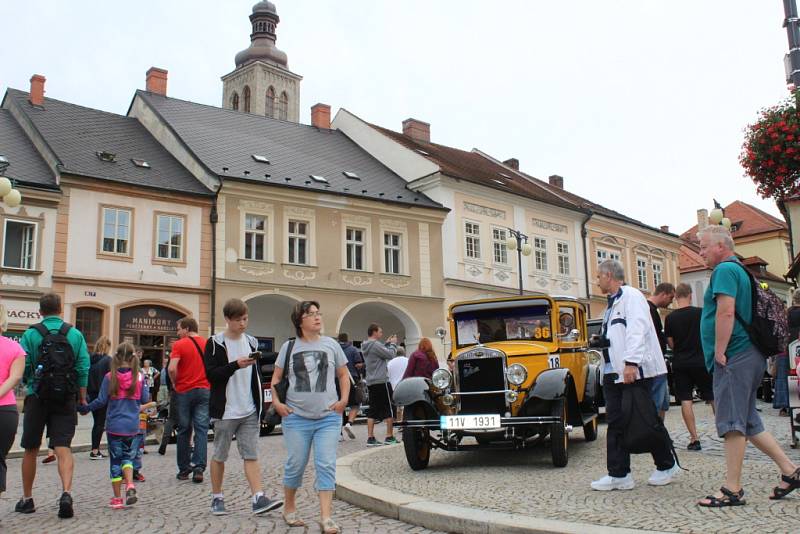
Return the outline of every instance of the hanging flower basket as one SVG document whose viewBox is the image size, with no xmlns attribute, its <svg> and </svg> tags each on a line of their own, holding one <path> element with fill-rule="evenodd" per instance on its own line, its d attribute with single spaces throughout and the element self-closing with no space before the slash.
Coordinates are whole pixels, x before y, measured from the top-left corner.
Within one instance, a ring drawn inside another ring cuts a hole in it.
<svg viewBox="0 0 800 534">
<path fill-rule="evenodd" d="M 793 96 L 781 104 L 762 110 L 758 121 L 746 128 L 740 161 L 746 173 L 756 183 L 758 192 L 764 198 L 785 199 L 800 194 L 800 116 L 798 112 L 798 100 L 800 92 L 796 92 Z"/>
</svg>

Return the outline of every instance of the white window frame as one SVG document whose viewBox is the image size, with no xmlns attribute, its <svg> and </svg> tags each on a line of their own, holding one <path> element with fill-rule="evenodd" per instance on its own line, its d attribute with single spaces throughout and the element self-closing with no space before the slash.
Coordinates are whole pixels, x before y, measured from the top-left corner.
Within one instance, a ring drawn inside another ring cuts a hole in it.
<svg viewBox="0 0 800 534">
<path fill-rule="evenodd" d="M 545 237 L 537 236 L 532 236 L 532 240 L 533 262 L 534 270 L 538 272 L 548 272 L 549 268 L 548 259 L 547 240 Z"/>
<path fill-rule="evenodd" d="M 262 261 L 268 263 L 274 262 L 274 258 L 276 223 L 273 206 L 272 205 L 258 202 L 256 206 L 251 205 L 246 202 L 240 201 L 239 210 L 239 239 L 238 260 L 243 261 Z M 264 260 L 257 260 L 249 259 L 245 256 L 247 235 L 246 224 L 246 219 L 247 215 L 257 216 L 265 218 L 265 226 L 266 230 L 264 252 Z"/>
<path fill-rule="evenodd" d="M 3 228 L 3 253 L 2 264 L 3 268 L 10 269 L 36 270 L 37 266 L 38 240 L 38 222 L 34 221 L 10 217 L 4 219 Z M 8 241 L 7 238 L 7 226 L 9 222 L 11 222 L 33 226 L 33 234 L 31 240 L 30 249 L 26 255 L 30 257 L 30 266 L 23 266 L 24 261 L 20 261 L 21 267 L 16 267 L 6 266 L 6 246 Z"/>
<path fill-rule="evenodd" d="M 169 213 L 156 213 L 155 244 L 155 258 L 160 261 L 179 262 L 183 262 L 185 255 L 184 251 L 186 244 L 187 217 L 181 214 Z M 171 257 L 171 253 L 175 245 L 170 242 L 167 243 L 167 251 L 168 253 L 166 257 L 160 255 L 160 250 L 161 242 L 160 238 L 161 222 L 162 218 L 166 218 L 170 219 L 169 226 L 170 235 L 172 235 L 172 229 L 173 219 L 179 220 L 181 224 L 180 241 L 180 245 L 178 245 L 179 253 L 177 258 Z"/>
<path fill-rule="evenodd" d="M 464 251 L 465 259 L 476 261 L 480 261 L 482 257 L 481 252 L 481 224 L 475 221 L 469 220 L 464 220 L 463 228 L 464 232 Z M 470 247 L 472 250 L 472 254 L 470 254 Z M 470 226 L 473 227 L 470 231 Z"/>
<path fill-rule="evenodd" d="M 345 269 L 357 271 L 367 271 L 367 232 L 365 228 L 353 226 L 345 226 Z M 361 268 L 356 267 L 359 253 L 360 256 Z M 355 232 L 360 232 L 360 240 L 355 239 Z"/>
<path fill-rule="evenodd" d="M 385 231 L 382 233 L 383 241 L 383 272 L 387 274 L 394 274 L 396 275 L 405 274 L 403 270 L 403 247 L 404 237 L 402 233 L 393 231 Z M 397 238 L 397 244 L 387 243 L 386 240 L 389 236 Z M 387 261 L 391 256 L 386 254 L 390 254 L 392 253 L 396 253 L 396 260 Z M 390 268 L 394 266 L 394 270 Z"/>
<path fill-rule="evenodd" d="M 288 264 L 306 266 L 312 265 L 310 252 L 311 242 L 311 222 L 303 218 L 290 216 L 287 220 L 286 228 L 287 236 L 286 245 L 287 243 L 286 255 Z M 305 224 L 305 233 L 301 234 L 297 231 L 293 232 L 290 229 L 292 223 L 297 224 Z M 306 261 L 301 263 L 299 260 L 299 246 L 301 242 L 304 244 Z M 292 259 L 290 244 L 293 240 L 295 244 L 295 251 L 296 257 Z"/>
<path fill-rule="evenodd" d="M 380 261 L 380 267 L 382 274 L 393 276 L 410 276 L 409 256 L 410 236 L 407 223 L 406 221 L 395 219 L 381 219 L 380 224 L 380 250 L 381 254 Z M 385 234 L 395 234 L 399 236 L 399 273 L 388 272 L 386 262 Z"/>
<path fill-rule="evenodd" d="M 653 261 L 652 264 L 653 279 L 654 285 L 653 284 L 654 289 L 663 282 L 663 264 L 658 261 Z"/>
<path fill-rule="evenodd" d="M 571 272 L 570 265 L 570 260 L 569 243 L 565 241 L 556 241 L 557 252 L 558 274 L 564 276 L 570 276 Z"/>
<path fill-rule="evenodd" d="M 597 248 L 596 251 L 596 257 L 598 266 L 603 261 L 609 259 L 613 259 L 621 262 L 621 254 L 618 252 L 614 252 L 607 249 Z"/>
<path fill-rule="evenodd" d="M 269 246 L 271 243 L 270 235 L 271 223 L 269 215 L 262 213 L 256 213 L 248 211 L 243 213 L 242 222 L 243 220 L 242 229 L 243 235 L 241 249 L 241 255 L 243 259 L 250 261 L 268 261 L 269 255 Z M 248 228 L 247 223 L 248 217 L 253 218 L 261 218 L 264 222 L 264 229 Z M 263 240 L 262 245 L 262 258 L 255 257 L 256 245 L 256 240 L 257 236 L 261 236 Z M 247 257 L 247 247 L 249 243 L 253 257 Z"/>
<path fill-rule="evenodd" d="M 100 254 L 113 256 L 130 257 L 133 255 L 132 246 L 132 236 L 134 224 L 133 217 L 133 209 L 114 206 L 103 206 L 101 210 L 101 219 L 100 224 L 101 228 L 100 235 Z M 116 212 L 115 223 L 115 229 L 113 241 L 114 245 L 112 251 L 108 251 L 104 250 L 106 211 L 113 210 Z M 128 212 L 128 218 L 127 235 L 125 236 L 126 248 L 126 252 L 117 252 L 117 242 L 122 240 L 118 238 L 119 230 L 119 212 Z"/>
<path fill-rule="evenodd" d="M 492 227 L 492 256 L 494 264 L 506 266 L 509 264 L 507 243 L 506 241 L 508 237 L 508 229 L 497 227 Z M 497 258 L 499 254 L 500 259 Z"/>
<path fill-rule="evenodd" d="M 647 260 L 646 258 L 641 257 L 637 257 L 636 261 L 637 281 L 639 289 L 646 291 L 648 290 Z"/>
</svg>

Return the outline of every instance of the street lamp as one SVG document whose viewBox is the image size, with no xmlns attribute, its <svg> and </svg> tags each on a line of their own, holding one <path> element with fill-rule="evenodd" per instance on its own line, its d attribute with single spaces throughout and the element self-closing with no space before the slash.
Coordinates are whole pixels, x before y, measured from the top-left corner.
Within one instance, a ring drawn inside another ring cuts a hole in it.
<svg viewBox="0 0 800 534">
<path fill-rule="evenodd" d="M 510 250 L 516 250 L 518 255 L 519 290 L 519 294 L 523 296 L 522 256 L 529 256 L 532 250 L 531 246 L 528 242 L 529 237 L 520 231 L 509 228 L 508 229 L 510 235 L 506 241 L 506 247 Z"/>
<path fill-rule="evenodd" d="M 714 225 L 721 225 L 730 230 L 731 226 L 731 222 L 729 218 L 725 217 L 724 210 L 720 204 L 714 199 L 713 200 L 715 206 L 709 215 L 709 221 Z"/>
<path fill-rule="evenodd" d="M 20 192 L 16 189 L 13 188 L 13 182 L 8 178 L 4 176 L 5 171 L 10 165 L 8 158 L 0 153 L 0 196 L 8 207 L 16 207 L 20 205 L 22 197 Z"/>
</svg>

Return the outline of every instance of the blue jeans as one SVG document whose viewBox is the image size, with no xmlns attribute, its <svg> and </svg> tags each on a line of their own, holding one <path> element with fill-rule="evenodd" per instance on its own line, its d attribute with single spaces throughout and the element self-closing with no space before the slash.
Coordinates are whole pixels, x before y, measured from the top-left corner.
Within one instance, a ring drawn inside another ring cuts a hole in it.
<svg viewBox="0 0 800 534">
<path fill-rule="evenodd" d="M 183 393 L 173 393 L 176 397 L 177 417 L 178 430 L 177 435 L 177 460 L 179 472 L 190 470 L 190 435 L 194 431 L 194 449 L 191 455 L 191 464 L 194 468 L 204 471 L 207 463 L 207 437 L 209 425 L 209 407 L 210 389 L 196 388 Z"/>
<path fill-rule="evenodd" d="M 137 436 L 122 436 L 107 433 L 107 444 L 110 462 L 110 475 L 112 482 L 118 482 L 122 480 L 122 474 L 124 469 L 133 469 L 133 462 L 137 449 Z"/>
<path fill-rule="evenodd" d="M 335 478 L 336 456 L 339 435 L 341 430 L 341 416 L 336 412 L 332 412 L 320 419 L 308 419 L 292 413 L 281 421 L 285 446 L 288 454 L 285 466 L 283 485 L 291 489 L 298 489 L 302 484 L 302 478 L 308 461 L 312 442 L 314 449 L 314 461 L 316 477 L 315 486 L 316 491 L 335 491 Z"/>
<path fill-rule="evenodd" d="M 651 396 L 658 411 L 663 411 L 665 412 L 669 410 L 668 374 L 663 374 L 652 378 L 651 389 Z"/>
<path fill-rule="evenodd" d="M 788 372 L 789 374 L 789 357 L 786 353 L 776 356 L 775 365 L 776 370 L 774 379 L 775 385 L 773 400 L 773 408 L 779 409 L 781 408 L 789 408 Z"/>
<path fill-rule="evenodd" d="M 145 434 L 140 433 L 135 436 L 134 443 L 135 453 L 133 461 L 133 468 L 135 472 L 141 471 L 142 467 L 142 461 L 143 455 L 142 451 L 145 440 Z"/>
</svg>

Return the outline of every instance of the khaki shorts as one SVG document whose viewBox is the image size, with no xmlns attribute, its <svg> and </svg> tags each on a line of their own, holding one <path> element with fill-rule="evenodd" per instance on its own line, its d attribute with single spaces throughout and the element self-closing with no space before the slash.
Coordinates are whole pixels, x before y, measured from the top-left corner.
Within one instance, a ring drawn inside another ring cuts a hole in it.
<svg viewBox="0 0 800 534">
<path fill-rule="evenodd" d="M 258 460 L 258 441 L 260 430 L 258 410 L 252 414 L 244 418 L 234 419 L 214 419 L 214 448 L 212 459 L 223 463 L 227 460 L 230 446 L 234 436 L 236 436 L 237 447 L 242 460 Z"/>
<path fill-rule="evenodd" d="M 722 366 L 715 361 L 713 376 L 713 391 L 715 402 L 715 419 L 718 435 L 723 438 L 728 432 L 738 432 L 748 437 L 756 435 L 764 431 L 763 423 L 756 409 L 756 392 L 763 379 L 767 361 L 755 347 L 751 347 L 740 353 L 728 358 L 727 365 Z"/>
</svg>

